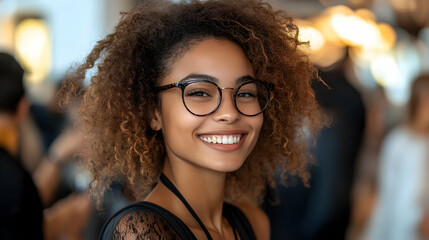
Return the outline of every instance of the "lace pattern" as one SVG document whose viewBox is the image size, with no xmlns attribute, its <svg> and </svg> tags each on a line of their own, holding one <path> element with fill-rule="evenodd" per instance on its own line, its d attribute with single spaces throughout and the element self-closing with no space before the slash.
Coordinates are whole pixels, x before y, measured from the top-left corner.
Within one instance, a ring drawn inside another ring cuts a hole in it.
<svg viewBox="0 0 429 240">
<path fill-rule="evenodd" d="M 114 215 L 104 226 L 99 236 L 99 240 L 112 240 L 110 239 L 133 240 L 160 239 L 177 239 L 198 240 L 192 232 L 182 221 L 169 211 L 153 203 L 147 202 L 137 202 L 124 208 Z M 224 205 L 223 214 L 237 234 L 239 239 L 256 240 L 256 238 L 252 228 L 245 215 L 236 207 L 225 202 Z"/>
<path fill-rule="evenodd" d="M 127 214 L 121 218 L 113 232 L 113 240 L 149 240 L 157 239 L 161 240 L 180 239 L 176 232 L 166 221 L 163 217 L 158 214 L 153 212 L 139 211 L 135 211 Z"/>
</svg>

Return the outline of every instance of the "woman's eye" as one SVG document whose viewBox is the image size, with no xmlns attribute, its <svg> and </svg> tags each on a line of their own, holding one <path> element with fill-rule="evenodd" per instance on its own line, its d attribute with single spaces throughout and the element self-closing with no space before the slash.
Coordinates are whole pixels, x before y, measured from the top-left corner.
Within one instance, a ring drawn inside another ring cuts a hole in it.
<svg viewBox="0 0 429 240">
<path fill-rule="evenodd" d="M 256 97 L 256 94 L 255 94 L 251 92 L 239 92 L 237 95 L 237 97 L 242 98 L 252 98 Z"/>
<path fill-rule="evenodd" d="M 193 91 L 189 92 L 185 95 L 191 97 L 208 97 L 211 95 L 206 92 L 201 90 L 195 90 Z"/>
</svg>

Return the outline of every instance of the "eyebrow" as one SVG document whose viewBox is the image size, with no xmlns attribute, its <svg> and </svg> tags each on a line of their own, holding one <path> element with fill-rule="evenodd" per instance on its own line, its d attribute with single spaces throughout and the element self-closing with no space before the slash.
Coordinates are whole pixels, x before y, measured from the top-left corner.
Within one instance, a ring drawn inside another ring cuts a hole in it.
<svg viewBox="0 0 429 240">
<path fill-rule="evenodd" d="M 191 80 L 205 80 L 213 82 L 217 84 L 219 83 L 219 79 L 213 76 L 205 74 L 190 74 L 178 82 L 185 82 Z M 251 80 L 255 80 L 255 78 L 249 75 L 244 75 L 246 76 L 242 76 L 236 79 L 236 84 L 238 84 Z"/>
</svg>

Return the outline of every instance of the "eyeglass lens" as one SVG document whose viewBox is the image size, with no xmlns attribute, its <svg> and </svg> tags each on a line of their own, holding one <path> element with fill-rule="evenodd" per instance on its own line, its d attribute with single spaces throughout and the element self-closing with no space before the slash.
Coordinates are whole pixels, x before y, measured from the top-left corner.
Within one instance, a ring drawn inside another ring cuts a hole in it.
<svg viewBox="0 0 429 240">
<path fill-rule="evenodd" d="M 195 82 L 187 85 L 183 90 L 183 100 L 186 107 L 189 111 L 196 115 L 206 115 L 211 113 L 216 110 L 221 102 L 221 91 L 216 84 L 208 82 Z M 268 90 L 265 85 L 259 82 L 249 82 L 239 86 L 239 88 L 234 91 L 235 104 L 238 111 L 245 115 L 256 115 L 262 112 L 265 108 L 269 100 L 269 95 Z M 224 91 L 224 96 L 229 96 L 225 93 Z"/>
</svg>

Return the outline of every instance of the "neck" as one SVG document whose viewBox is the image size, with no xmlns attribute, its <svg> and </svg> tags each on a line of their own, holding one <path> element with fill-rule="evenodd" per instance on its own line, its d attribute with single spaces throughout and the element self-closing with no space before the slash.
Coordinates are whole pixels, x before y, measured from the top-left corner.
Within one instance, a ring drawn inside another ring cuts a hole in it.
<svg viewBox="0 0 429 240">
<path fill-rule="evenodd" d="M 205 169 L 203 170 L 199 167 L 192 164 L 182 164 L 176 166 L 172 166 L 170 161 L 166 160 L 164 166 L 164 173 L 176 187 L 190 205 L 207 228 L 214 228 L 221 232 L 222 226 L 222 212 L 224 197 L 224 190 L 226 178 L 226 173 L 221 173 Z M 178 206 L 187 212 L 187 210 L 181 203 Z M 195 220 L 191 222 L 195 222 L 197 228 L 199 228 Z M 177 197 L 175 200 L 180 201 Z"/>
</svg>

